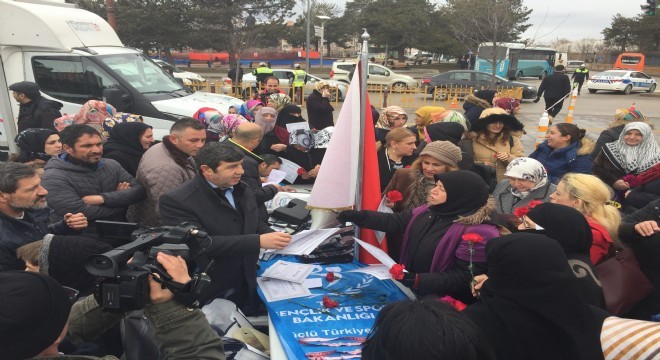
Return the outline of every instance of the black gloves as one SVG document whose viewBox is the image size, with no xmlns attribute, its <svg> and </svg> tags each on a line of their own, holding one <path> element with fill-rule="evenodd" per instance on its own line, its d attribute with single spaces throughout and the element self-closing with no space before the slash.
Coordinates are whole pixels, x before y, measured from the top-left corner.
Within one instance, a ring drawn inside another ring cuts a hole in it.
<svg viewBox="0 0 660 360">
<path fill-rule="evenodd" d="M 350 222 L 355 224 L 359 226 L 366 220 L 366 213 L 362 211 L 347 210 L 339 213 L 336 219 L 342 223 Z"/>
<path fill-rule="evenodd" d="M 538 103 L 540 101 L 540 97 L 537 97 L 534 101 L 533 99 L 533 103 Z"/>
<path fill-rule="evenodd" d="M 411 290 L 415 290 L 416 289 L 415 284 L 417 282 L 418 274 L 416 273 L 408 272 L 404 272 L 404 276 L 403 279 L 399 280 L 403 285 L 411 289 Z"/>
</svg>

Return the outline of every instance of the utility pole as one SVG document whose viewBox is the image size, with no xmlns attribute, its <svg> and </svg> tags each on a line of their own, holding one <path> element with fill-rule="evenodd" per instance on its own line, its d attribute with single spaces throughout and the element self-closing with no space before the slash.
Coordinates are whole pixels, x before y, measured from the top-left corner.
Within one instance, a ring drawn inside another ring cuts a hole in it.
<svg viewBox="0 0 660 360">
<path fill-rule="evenodd" d="M 306 19 L 306 45 L 305 49 L 306 57 L 306 71 L 309 75 L 310 71 L 310 25 L 311 19 L 310 21 L 311 11 L 311 0 L 307 0 Z"/>
<path fill-rule="evenodd" d="M 323 57 L 325 48 L 324 45 L 324 25 L 326 21 L 330 19 L 330 17 L 322 15 L 317 16 L 317 18 L 321 19 L 322 26 L 321 27 L 321 46 L 319 47 L 320 53 L 320 68 L 323 69 Z"/>
<path fill-rule="evenodd" d="M 117 29 L 116 19 L 115 12 L 115 5 L 114 0 L 104 0 L 105 5 L 107 14 L 107 19 L 109 24 L 113 29 L 116 33 Z"/>
</svg>

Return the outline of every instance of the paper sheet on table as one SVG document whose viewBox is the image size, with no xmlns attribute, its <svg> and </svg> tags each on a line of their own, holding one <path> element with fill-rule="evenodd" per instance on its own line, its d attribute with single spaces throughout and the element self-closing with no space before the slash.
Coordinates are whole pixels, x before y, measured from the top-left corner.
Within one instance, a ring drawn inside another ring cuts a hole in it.
<svg viewBox="0 0 660 360">
<path fill-rule="evenodd" d="M 386 196 L 383 196 L 378 208 L 377 211 L 383 213 L 393 213 L 392 209 L 386 206 L 387 198 Z M 385 236 L 385 232 L 378 231 L 374 231 L 375 234 L 380 245 L 382 242 Z"/>
<path fill-rule="evenodd" d="M 287 281 L 267 278 L 259 277 L 257 279 L 258 285 L 262 291 L 268 302 L 272 302 L 282 300 L 306 296 L 310 296 L 311 292 L 301 284 L 299 284 Z"/>
<path fill-rule="evenodd" d="M 266 182 L 267 183 L 262 184 L 262 186 L 264 186 L 272 184 L 278 184 L 280 183 L 286 178 L 287 174 L 286 172 L 276 169 L 272 169 L 272 170 Z"/>
<path fill-rule="evenodd" d="M 308 130 L 310 130 L 309 125 L 309 123 L 305 121 L 301 122 L 293 123 L 286 124 L 287 131 L 290 133 L 292 133 L 299 129 Z"/>
<path fill-rule="evenodd" d="M 287 159 L 280 157 L 282 161 L 282 166 L 281 164 L 280 170 L 285 172 L 286 174 L 284 180 L 289 181 L 287 182 L 293 183 L 296 179 L 298 176 L 298 169 L 302 167 L 301 166 Z"/>
<path fill-rule="evenodd" d="M 364 267 L 355 269 L 346 272 L 357 272 L 362 273 L 369 274 L 381 280 L 391 279 L 392 277 L 389 271 L 390 268 L 384 265 L 372 265 Z"/>
<path fill-rule="evenodd" d="M 303 282 L 303 286 L 309 289 L 322 287 L 322 279 L 320 278 L 308 278 Z"/>
<path fill-rule="evenodd" d="M 308 255 L 312 252 L 324 241 L 329 237 L 341 230 L 337 228 L 326 229 L 306 230 L 292 236 L 291 242 L 283 249 L 274 251 L 273 252 L 277 254 L 290 255 Z"/>
<path fill-rule="evenodd" d="M 288 281 L 302 284 L 308 276 L 314 270 L 314 265 L 296 263 L 280 260 L 278 260 L 265 271 L 261 276 L 265 277 Z"/>
<path fill-rule="evenodd" d="M 389 255 L 379 248 L 363 241 L 357 238 L 354 238 L 363 248 L 389 269 L 396 263 Z"/>
</svg>

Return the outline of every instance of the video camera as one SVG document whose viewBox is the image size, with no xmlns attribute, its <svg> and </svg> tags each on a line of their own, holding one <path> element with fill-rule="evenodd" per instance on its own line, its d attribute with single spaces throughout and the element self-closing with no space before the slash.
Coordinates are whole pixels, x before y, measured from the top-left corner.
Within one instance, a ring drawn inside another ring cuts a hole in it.
<svg viewBox="0 0 660 360">
<path fill-rule="evenodd" d="M 198 306 L 198 295 L 210 284 L 210 279 L 206 272 L 213 264 L 206 255 L 205 250 L 211 241 L 207 234 L 187 223 L 183 223 L 177 226 L 168 226 L 135 230 L 131 235 L 131 242 L 99 255 L 93 255 L 88 258 L 85 267 L 90 274 L 103 278 L 97 288 L 97 299 L 103 309 L 128 311 L 141 309 L 150 302 L 148 278 L 150 274 L 155 273 L 160 277 L 154 279 L 173 292 L 178 300 L 186 306 Z M 201 269 L 191 275 L 192 281 L 188 284 L 180 284 L 174 281 L 164 268 L 157 262 L 156 256 L 159 251 L 172 255 L 180 255 L 187 263 L 190 269 Z M 126 263 L 132 258 L 131 263 Z"/>
</svg>

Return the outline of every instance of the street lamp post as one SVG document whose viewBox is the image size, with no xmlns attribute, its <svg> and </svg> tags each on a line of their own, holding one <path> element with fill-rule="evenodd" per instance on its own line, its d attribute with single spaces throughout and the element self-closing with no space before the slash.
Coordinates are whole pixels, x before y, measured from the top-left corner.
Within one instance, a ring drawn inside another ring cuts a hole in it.
<svg viewBox="0 0 660 360">
<path fill-rule="evenodd" d="M 320 68 L 323 68 L 323 57 L 325 48 L 324 47 L 324 22 L 330 19 L 330 17 L 322 15 L 320 15 L 316 17 L 320 19 L 321 19 L 322 26 L 321 27 L 321 36 L 320 57 Z"/>
<path fill-rule="evenodd" d="M 306 45 L 305 49 L 306 57 L 306 71 L 309 75 L 310 69 L 310 58 L 309 54 L 310 42 L 310 26 L 311 4 L 311 0 L 307 0 L 306 19 Z"/>
</svg>

